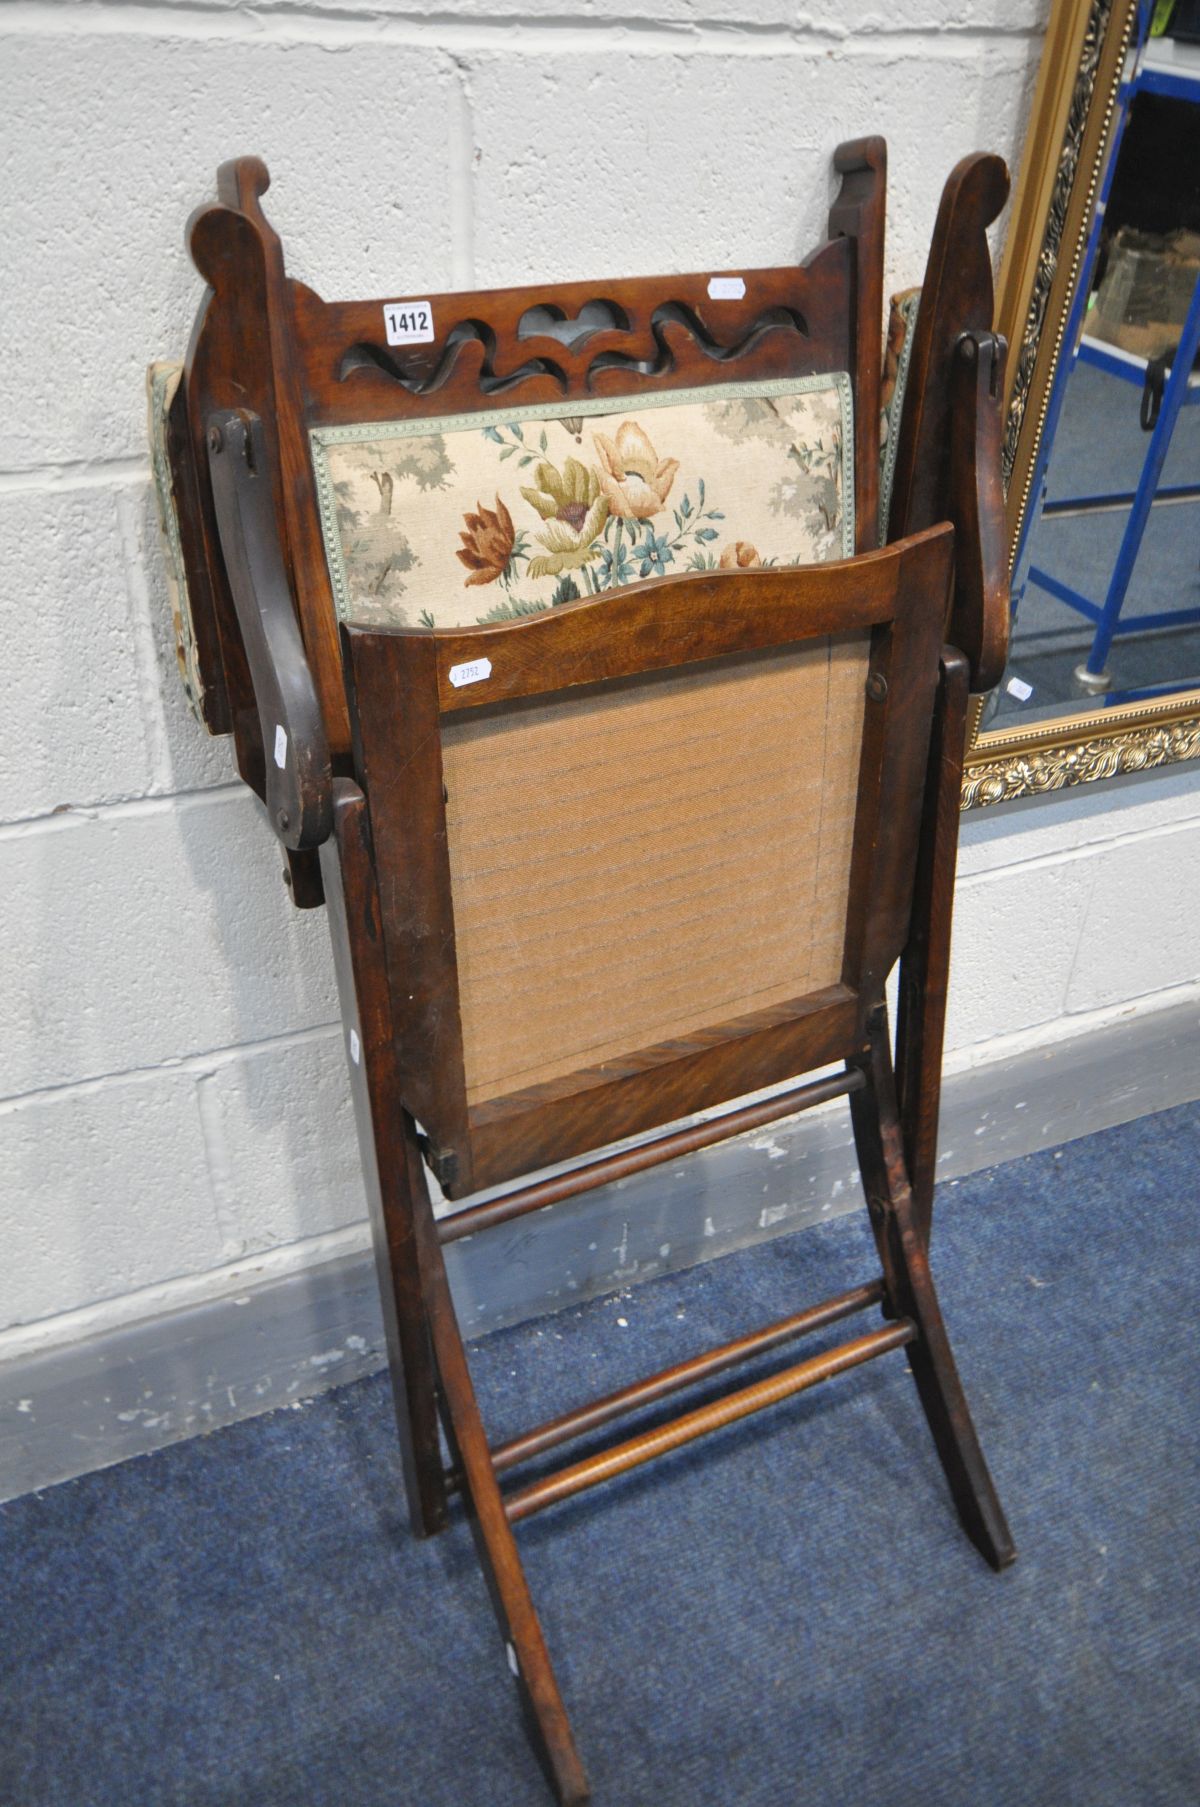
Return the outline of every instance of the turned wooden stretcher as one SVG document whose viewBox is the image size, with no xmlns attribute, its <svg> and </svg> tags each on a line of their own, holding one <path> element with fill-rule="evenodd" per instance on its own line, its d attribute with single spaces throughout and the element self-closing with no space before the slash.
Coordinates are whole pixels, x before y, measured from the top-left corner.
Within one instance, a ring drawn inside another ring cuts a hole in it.
<svg viewBox="0 0 1200 1807">
<path fill-rule="evenodd" d="M 209 730 L 233 735 L 238 766 L 285 852 L 294 903 L 328 906 L 384 1308 L 407 1494 L 417 1534 L 439 1531 L 457 1497 L 469 1513 L 512 1670 L 558 1799 L 583 1802 L 588 1791 L 513 1538 L 524 1517 L 883 1353 L 903 1346 L 965 1531 L 997 1569 L 1014 1553 L 946 1341 L 928 1260 L 960 780 L 968 691 L 989 688 L 1002 669 L 1009 617 L 998 470 L 1003 344 L 994 334 L 986 232 L 1008 190 L 998 158 L 968 157 L 947 182 L 890 421 L 880 510 L 884 144 L 870 138 L 836 151 L 841 183 L 825 243 L 799 267 L 330 304 L 290 277 L 260 204 L 268 173 L 253 158 L 222 166 L 217 201 L 192 217 L 189 246 L 207 287 L 183 371 L 154 378 L 185 681 Z M 444 1265 L 445 1244 L 838 1096 L 848 1097 L 880 1270 L 855 1289 L 492 1447 L 480 1418 Z M 523 1482 L 521 1465 L 767 1351 L 875 1306 L 880 1326 Z M 510 1189 L 434 1219 L 426 1169 L 453 1202 L 504 1183 Z M 893 1059 L 884 985 L 899 960 L 899 1018 Z"/>
</svg>

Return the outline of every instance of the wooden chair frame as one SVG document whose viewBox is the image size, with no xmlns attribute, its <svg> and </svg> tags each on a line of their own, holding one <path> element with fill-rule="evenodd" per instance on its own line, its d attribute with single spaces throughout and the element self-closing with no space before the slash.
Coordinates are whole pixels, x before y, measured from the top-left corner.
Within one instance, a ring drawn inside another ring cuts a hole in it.
<svg viewBox="0 0 1200 1807">
<path fill-rule="evenodd" d="M 918 319 L 896 455 L 887 549 L 875 550 L 882 307 L 883 141 L 870 138 L 837 150 L 842 183 L 826 242 L 800 267 L 747 273 L 745 298 L 713 320 L 705 274 L 434 297 L 434 316 L 455 322 L 436 343 L 396 353 L 378 341 L 382 302 L 327 303 L 285 274 L 282 250 L 259 205 L 269 178 L 255 158 L 222 167 L 218 203 L 192 217 L 189 244 L 208 285 L 169 422 L 168 445 L 209 729 L 234 734 L 239 771 L 265 805 L 298 906 L 327 903 L 383 1303 L 407 1498 L 418 1535 L 440 1531 L 456 1495 L 465 1504 L 534 1740 L 560 1802 L 585 1802 L 589 1793 L 513 1538 L 514 1522 L 891 1349 L 904 1346 L 962 1524 L 994 1568 L 1011 1561 L 1014 1549 L 970 1420 L 927 1264 L 967 694 L 988 687 L 1002 670 L 1008 624 L 998 455 L 1004 346 L 991 332 L 991 274 L 985 235 L 1008 190 L 999 158 L 965 158 L 944 190 Z M 851 628 L 870 634 L 866 710 L 841 979 L 818 993 L 588 1071 L 473 1106 L 466 1102 L 439 733 L 481 697 L 448 682 L 451 665 L 489 658 L 488 704 L 767 651 Z M 312 427 L 483 410 L 502 394 L 545 403 L 713 383 L 735 367 L 738 377 L 789 377 L 845 368 L 854 384 L 857 557 L 834 565 L 661 580 L 513 624 L 457 630 L 342 629 L 340 639 L 322 544 L 307 435 Z M 445 1273 L 446 1244 L 837 1096 L 847 1096 L 881 1272 L 858 1288 L 489 1447 Z M 883 1325 L 525 1485 L 501 1487 L 516 1466 L 737 1364 L 876 1305 Z M 424 1173 L 428 1162 L 451 1199 L 569 1158 L 577 1165 L 435 1220 Z M 386 878 L 400 871 L 438 936 L 415 938 Z M 745 1094 L 836 1061 L 842 1070 L 749 1105 Z M 601 293 L 616 327 L 555 333 Z M 900 1003 L 894 1066 L 883 986 L 900 959 Z M 689 1112 L 729 1104 L 721 1116 L 674 1128 Z M 613 1153 L 605 1145 L 650 1129 L 654 1139 Z"/>
</svg>

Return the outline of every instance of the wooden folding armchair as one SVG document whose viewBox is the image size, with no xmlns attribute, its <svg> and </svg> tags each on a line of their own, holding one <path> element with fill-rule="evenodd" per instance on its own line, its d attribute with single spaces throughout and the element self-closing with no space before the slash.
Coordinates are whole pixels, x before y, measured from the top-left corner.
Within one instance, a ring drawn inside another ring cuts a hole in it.
<svg viewBox="0 0 1200 1807">
<path fill-rule="evenodd" d="M 418 1534 L 438 1532 L 457 1496 L 470 1516 L 512 1670 L 558 1799 L 585 1801 L 585 1781 L 517 1552 L 512 1525 L 535 1512 L 888 1351 L 904 1346 L 963 1527 L 997 1569 L 1014 1554 L 947 1344 L 927 1261 L 963 737 L 968 690 L 993 683 L 1003 660 L 1007 607 L 999 496 L 999 390 L 1004 345 L 993 337 L 986 231 L 1008 184 L 997 158 L 967 158 L 946 186 L 907 362 L 906 398 L 887 460 L 889 544 L 877 549 L 884 146 L 873 138 L 837 151 L 843 181 L 826 244 L 797 269 L 547 287 L 401 303 L 326 303 L 291 279 L 259 205 L 267 174 L 253 159 L 222 168 L 219 203 L 192 219 L 191 250 L 209 285 L 181 381 L 161 377 L 161 460 L 179 598 L 181 663 L 207 725 L 234 734 L 239 765 L 285 850 L 296 903 L 327 903 L 376 1245 L 408 1501 Z M 480 1418 L 444 1265 L 445 1244 L 838 1096 L 848 1097 L 881 1273 L 853 1290 L 492 1447 Z M 522 1484 L 520 1465 L 755 1356 L 877 1305 L 883 1325 Z M 797 500 L 794 471 L 821 484 L 811 563 L 770 533 Z M 695 476 L 702 446 L 764 543 L 743 538 Z M 434 1219 L 426 1167 L 451 1201 L 511 1181 L 509 1191 Z M 478 489 L 505 462 L 528 512 Z M 899 959 L 900 1007 L 894 1064 L 883 989 Z M 499 597 L 485 620 L 463 618 L 463 590 Z M 746 1104 L 745 1096 L 830 1066 L 838 1070 Z M 821 407 L 821 457 L 797 435 Z M 365 523 L 356 502 L 369 483 L 381 506 Z M 412 479 L 400 531 L 395 496 Z"/>
</svg>

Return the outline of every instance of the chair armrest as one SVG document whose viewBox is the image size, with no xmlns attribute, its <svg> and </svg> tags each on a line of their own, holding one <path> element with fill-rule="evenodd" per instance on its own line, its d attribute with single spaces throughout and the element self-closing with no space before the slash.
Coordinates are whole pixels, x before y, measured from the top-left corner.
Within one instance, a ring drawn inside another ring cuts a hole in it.
<svg viewBox="0 0 1200 1807">
<path fill-rule="evenodd" d="M 993 323 L 993 285 L 987 230 L 999 214 L 1008 195 L 1008 174 L 1004 162 L 996 155 L 975 153 L 959 161 L 943 188 L 921 291 L 898 434 L 887 537 L 889 542 L 911 535 L 947 517 L 946 501 L 951 369 L 954 347 L 963 332 L 990 329 Z"/>
<path fill-rule="evenodd" d="M 1007 167 L 997 155 L 974 154 L 959 161 L 942 193 L 918 311 L 896 448 L 888 530 L 889 541 L 908 536 L 946 518 L 955 524 L 956 580 L 948 636 L 968 656 L 971 692 L 989 690 L 1002 676 L 1008 633 L 1007 563 L 1000 470 L 1001 388 L 1006 347 L 993 332 L 993 284 L 987 229 L 1002 210 L 1009 188 Z"/>
<path fill-rule="evenodd" d="M 1007 346 L 1004 338 L 990 331 L 964 331 L 955 344 L 950 387 L 950 456 L 948 478 L 948 513 L 955 526 L 955 578 L 948 634 L 952 644 L 963 652 L 969 663 L 971 692 L 985 692 L 1001 680 L 1007 657 L 1010 619 L 1008 554 L 1001 469 L 1002 400 Z"/>
<path fill-rule="evenodd" d="M 265 803 L 274 831 L 285 848 L 296 852 L 317 847 L 332 831 L 331 758 L 313 679 L 303 646 L 277 532 L 274 500 L 261 421 L 253 412 L 231 411 L 211 414 L 207 423 L 208 456 L 221 551 L 252 677 L 265 757 Z"/>
</svg>

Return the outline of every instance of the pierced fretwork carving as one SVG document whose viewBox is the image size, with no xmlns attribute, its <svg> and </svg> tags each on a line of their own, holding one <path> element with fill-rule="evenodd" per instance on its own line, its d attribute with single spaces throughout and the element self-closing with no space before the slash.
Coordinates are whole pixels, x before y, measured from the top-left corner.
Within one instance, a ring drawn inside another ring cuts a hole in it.
<svg viewBox="0 0 1200 1807">
<path fill-rule="evenodd" d="M 484 349 L 478 376 L 479 389 L 486 394 L 498 394 L 533 376 L 549 375 L 565 390 L 568 384 L 565 372 L 549 358 L 531 358 L 514 371 L 497 375 L 495 371 L 496 335 L 485 322 L 473 319 L 459 321 L 448 333 L 432 371 L 423 372 L 412 362 L 406 362 L 385 346 L 363 340 L 353 344 L 339 361 L 338 378 L 343 381 L 361 369 L 375 369 L 413 394 L 423 395 L 435 392 L 444 384 L 454 369 L 464 347 L 476 343 Z"/>
<path fill-rule="evenodd" d="M 784 306 L 771 307 L 758 316 L 748 330 L 731 344 L 721 344 L 693 309 L 680 301 L 668 301 L 655 308 L 650 319 L 650 328 L 656 348 L 654 357 L 642 359 L 614 348 L 598 353 L 589 366 L 587 379 L 589 389 L 600 370 L 615 369 L 649 378 L 660 377 L 674 368 L 675 353 L 667 338 L 666 327 L 676 326 L 685 330 L 705 357 L 718 362 L 733 362 L 753 349 L 766 334 L 778 329 L 788 329 L 804 337 L 808 336 L 807 324 L 798 309 Z"/>
<path fill-rule="evenodd" d="M 545 303 L 528 308 L 521 316 L 517 329 L 517 339 L 552 337 L 572 352 L 581 350 L 586 341 L 602 331 L 629 332 L 631 323 L 625 310 L 612 301 L 599 298 L 585 302 L 573 318 L 557 303 Z"/>
<path fill-rule="evenodd" d="M 675 298 L 658 304 L 650 314 L 647 331 L 634 328 L 626 311 L 610 301 L 597 299 L 586 302 L 573 317 L 555 303 L 546 303 L 524 310 L 514 337 L 525 344 L 550 337 L 570 361 L 581 357 L 586 346 L 598 337 L 607 341 L 586 366 L 575 364 L 572 378 L 554 356 L 532 356 L 513 369 L 496 371 L 498 335 L 484 319 L 468 318 L 456 322 L 435 351 L 403 355 L 377 342 L 360 338 L 343 353 L 336 368 L 340 383 L 363 371 L 378 373 L 414 395 L 430 395 L 445 386 L 469 347 L 480 347 L 477 383 L 481 395 L 502 394 L 533 378 L 549 377 L 564 394 L 571 388 L 591 391 L 600 372 L 618 371 L 634 378 L 657 379 L 676 369 L 679 346 L 690 341 L 694 350 L 713 363 L 732 364 L 751 353 L 768 334 L 782 331 L 809 338 L 806 317 L 795 307 L 775 304 L 762 310 L 746 328 L 727 341 L 719 338 L 694 307 Z"/>
</svg>

